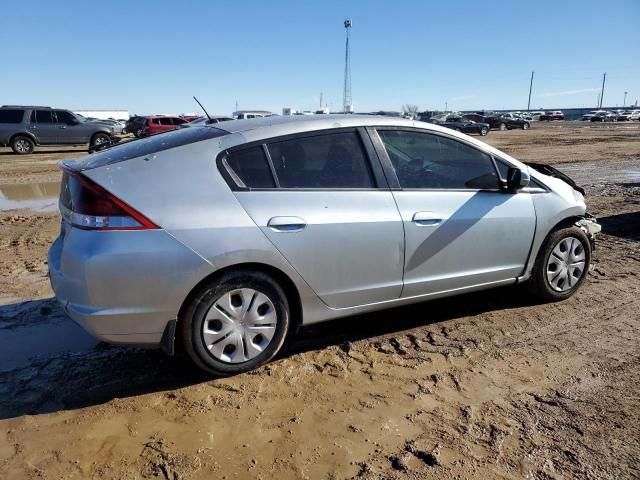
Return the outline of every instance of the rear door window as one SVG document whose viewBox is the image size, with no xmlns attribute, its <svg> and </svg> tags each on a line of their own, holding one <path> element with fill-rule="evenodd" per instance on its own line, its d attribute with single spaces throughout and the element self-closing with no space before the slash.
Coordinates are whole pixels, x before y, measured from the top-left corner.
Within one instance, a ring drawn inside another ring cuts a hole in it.
<svg viewBox="0 0 640 480">
<path fill-rule="evenodd" d="M 21 123 L 24 115 L 24 110 L 14 109 L 0 109 L 0 124 L 16 124 Z"/>
<path fill-rule="evenodd" d="M 268 147 L 277 177 L 282 188 L 314 188 L 318 189 L 347 188 L 374 188 L 374 183 L 366 155 L 361 144 L 360 139 L 356 131 L 352 131 L 304 137 L 300 137 L 284 141 L 268 143 Z"/>
<path fill-rule="evenodd" d="M 31 118 L 32 123 L 45 124 L 50 124 L 55 123 L 54 121 L 53 114 L 52 110 L 33 110 Z"/>
</svg>

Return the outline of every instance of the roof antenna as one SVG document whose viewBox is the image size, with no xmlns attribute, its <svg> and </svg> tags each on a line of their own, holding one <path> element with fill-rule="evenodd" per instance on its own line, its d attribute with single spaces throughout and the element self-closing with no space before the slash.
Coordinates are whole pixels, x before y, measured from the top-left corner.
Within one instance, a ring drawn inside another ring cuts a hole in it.
<svg viewBox="0 0 640 480">
<path fill-rule="evenodd" d="M 198 99 L 194 96 L 193 97 L 194 99 L 199 105 L 202 109 L 206 115 L 209 121 L 208 123 L 213 123 L 213 120 L 207 111 Z"/>
</svg>

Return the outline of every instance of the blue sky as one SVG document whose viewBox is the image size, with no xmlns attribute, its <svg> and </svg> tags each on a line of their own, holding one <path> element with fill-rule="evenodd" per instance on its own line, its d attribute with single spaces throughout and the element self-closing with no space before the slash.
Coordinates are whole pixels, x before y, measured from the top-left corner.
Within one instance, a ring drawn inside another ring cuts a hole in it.
<svg viewBox="0 0 640 480">
<path fill-rule="evenodd" d="M 5 0 L 18 6 L 21 14 L 3 16 L 0 40 L 3 60 L 0 69 L 0 104 L 40 104 L 77 109 L 124 108 L 133 113 L 179 113 L 199 111 L 190 96 L 197 95 L 212 113 L 228 114 L 235 109 L 236 99 L 240 109 L 268 109 L 280 114 L 282 107 L 317 109 L 321 91 L 326 104 L 339 110 L 342 100 L 344 45 L 343 19 L 351 17 L 352 89 L 355 111 L 399 110 L 404 103 L 413 103 L 423 109 L 457 109 L 526 108 L 530 73 L 535 70 L 532 108 L 590 107 L 595 104 L 604 72 L 608 72 L 604 105 L 622 105 L 624 92 L 628 90 L 627 103 L 640 99 L 640 0 L 430 1 L 300 1 L 204 1 L 29 1 Z"/>
</svg>

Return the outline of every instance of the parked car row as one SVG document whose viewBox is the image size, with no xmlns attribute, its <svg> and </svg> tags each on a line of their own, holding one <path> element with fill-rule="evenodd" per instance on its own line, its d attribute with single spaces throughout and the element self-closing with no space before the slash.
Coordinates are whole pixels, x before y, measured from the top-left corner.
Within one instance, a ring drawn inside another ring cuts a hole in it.
<svg viewBox="0 0 640 480">
<path fill-rule="evenodd" d="M 640 120 L 640 110 L 633 110 L 629 111 L 621 110 L 612 111 L 602 110 L 594 110 L 582 116 L 582 121 L 601 122 L 611 122 Z"/>
</svg>

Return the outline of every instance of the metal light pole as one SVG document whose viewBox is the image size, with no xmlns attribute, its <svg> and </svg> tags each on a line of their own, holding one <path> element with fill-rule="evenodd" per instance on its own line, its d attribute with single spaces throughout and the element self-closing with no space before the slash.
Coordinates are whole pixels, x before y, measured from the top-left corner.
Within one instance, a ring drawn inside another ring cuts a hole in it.
<svg viewBox="0 0 640 480">
<path fill-rule="evenodd" d="M 600 109 L 602 108 L 604 92 L 605 83 L 606 79 L 606 71 L 603 75 L 602 89 L 601 90 L 599 108 Z"/>
<path fill-rule="evenodd" d="M 343 113 L 349 113 L 351 109 L 352 98 L 351 97 L 351 82 L 350 61 L 349 38 L 349 32 L 352 26 L 352 21 L 348 19 L 344 21 L 344 25 L 346 33 L 345 56 L 344 78 L 343 99 Z"/>
<path fill-rule="evenodd" d="M 531 72 L 530 87 L 529 91 L 528 102 L 527 111 L 530 111 L 530 105 L 532 90 L 532 86 L 534 75 L 534 71 Z"/>
<path fill-rule="evenodd" d="M 624 93 L 623 108 L 625 108 L 626 104 L 626 100 L 628 92 L 626 90 Z"/>
</svg>

